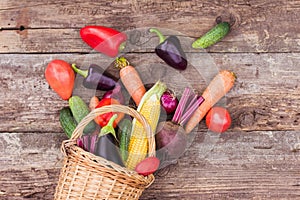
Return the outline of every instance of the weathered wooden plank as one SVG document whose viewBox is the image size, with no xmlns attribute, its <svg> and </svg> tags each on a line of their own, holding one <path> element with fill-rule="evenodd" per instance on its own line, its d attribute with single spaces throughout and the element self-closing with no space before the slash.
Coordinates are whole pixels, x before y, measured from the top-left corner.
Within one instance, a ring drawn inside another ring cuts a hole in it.
<svg viewBox="0 0 300 200">
<path fill-rule="evenodd" d="M 179 163 L 186 165 L 185 163 L 193 164 L 193 162 L 207 162 L 206 165 L 212 165 L 221 167 L 228 166 L 234 166 L 244 168 L 253 168 L 258 167 L 261 169 L 268 169 L 270 163 L 274 164 L 274 168 L 287 169 L 293 169 L 298 168 L 300 136 L 297 131 L 254 131 L 250 132 L 240 131 L 229 131 L 220 135 L 206 130 L 204 131 L 198 131 L 195 136 L 190 136 L 190 140 L 193 142 Z M 62 155 L 60 151 L 61 141 L 67 139 L 63 132 L 55 133 L 0 133 L 1 149 L 2 150 L 0 171 L 11 169 L 16 170 L 24 168 L 51 168 L 60 167 Z M 289 161 L 288 165 L 281 162 L 283 160 Z"/>
<path fill-rule="evenodd" d="M 67 101 L 62 101 L 48 86 L 43 75 L 46 64 L 55 57 L 86 66 L 93 61 L 105 68 L 113 61 L 93 52 L 79 38 L 79 29 L 88 24 L 96 24 L 108 26 L 127 32 L 129 36 L 129 42 L 126 50 L 131 53 L 126 55 L 141 74 L 144 83 L 152 83 L 159 79 L 165 81 L 179 95 L 184 86 L 191 86 L 200 93 L 219 69 L 229 69 L 235 72 L 238 78 L 235 86 L 220 104 L 229 107 L 233 120 L 232 128 L 226 133 L 219 135 L 208 132 L 203 122 L 192 145 L 176 165 L 172 166 L 167 174 L 161 172 L 152 186 L 143 195 L 141 199 L 300 199 L 300 181 L 299 160 L 300 144 L 299 81 L 300 77 L 299 64 L 299 18 L 300 0 L 263 1 L 259 0 L 209 1 L 132 1 L 100 1 L 90 0 L 79 2 L 72 2 L 64 0 L 32 1 L 34 0 L 18 1 L 1 0 L 0 5 L 0 100 L 0 181 L 0 199 L 52 199 L 60 168 L 62 155 L 59 149 L 62 140 L 66 138 L 61 129 L 58 120 L 58 110 L 67 105 Z M 179 35 L 185 52 L 194 52 L 187 55 L 190 62 L 188 70 L 179 73 L 164 66 L 163 62 L 152 52 L 158 41 L 156 37 L 147 33 L 147 28 L 152 26 L 163 28 L 163 33 Z M 233 30 L 219 43 L 208 49 L 209 54 L 191 49 L 190 45 L 193 40 L 211 28 L 218 16 L 233 23 Z M 86 101 L 96 91 L 89 91 L 80 86 L 80 78 L 73 93 L 82 95 Z M 108 70 L 117 76 L 118 71 L 110 66 Z M 265 54 L 254 54 L 261 52 L 270 52 Z"/>
<path fill-rule="evenodd" d="M 53 194 L 58 178 L 58 173 L 61 166 L 62 155 L 59 149 L 62 141 L 66 138 L 64 134 L 54 133 L 44 133 L 40 134 L 36 133 L 0 133 L 0 148 L 1 152 L 0 161 L 0 180 L 1 184 L 0 195 L 0 199 L 14 199 L 35 198 L 36 194 L 41 199 L 53 199 Z"/>
<path fill-rule="evenodd" d="M 78 29 L 86 25 L 94 24 L 112 27 L 122 31 L 131 30 L 138 28 L 155 26 L 179 31 L 192 38 L 198 37 L 211 28 L 219 16 L 224 20 L 230 20 L 233 25 L 233 31 L 221 42 L 208 50 L 212 52 L 299 52 L 299 37 L 300 27 L 294 25 L 299 23 L 299 0 L 288 1 L 280 0 L 275 2 L 255 0 L 250 2 L 245 0 L 222 1 L 161 1 L 115 1 L 97 1 L 91 0 L 74 3 L 66 0 L 54 1 L 41 1 L 37 2 L 32 0 L 16 2 L 5 0 L 0 2 L 0 27 L 2 27 L 0 52 L 74 52 L 78 51 L 89 52 L 90 49 L 83 45 L 78 36 Z"/>
<path fill-rule="evenodd" d="M 229 198 L 246 199 L 256 198 L 261 199 L 296 199 L 300 197 L 299 182 L 300 175 L 299 168 L 300 157 L 299 150 L 300 137 L 298 131 L 287 131 L 281 132 L 277 131 L 259 132 L 227 132 L 221 135 L 205 132 L 199 132 L 195 138 L 192 145 L 179 161 L 168 169 L 157 174 L 155 183 L 143 194 L 142 199 L 168 199 L 172 198 L 191 199 L 225 199 Z M 48 133 L 42 136 L 38 133 L 0 133 L 0 144 L 4 144 L 2 149 L 5 154 L 1 154 L 0 182 L 1 188 L 0 199 L 52 199 L 61 165 L 58 161 L 63 157 L 58 148 L 64 136 L 62 133 Z M 14 162 L 3 162 L 8 157 L 12 157 Z"/>
<path fill-rule="evenodd" d="M 53 196 L 58 178 L 59 172 L 59 168 L 49 168 L 51 169 L 43 168 L 39 169 L 31 168 L 33 169 L 28 168 L 24 169 L 16 170 L 8 169 L 6 172 L 0 171 L 1 177 L 1 184 L 0 199 L 14 200 L 19 199 L 53 199 Z"/>
<path fill-rule="evenodd" d="M 157 177 L 153 185 L 144 192 L 141 199 L 186 199 L 263 199 L 298 199 L 300 195 L 299 190 L 299 173 L 297 170 L 293 171 L 277 170 L 252 170 L 250 169 L 238 170 L 234 168 L 228 169 L 210 169 L 186 170 L 177 167 L 176 170 L 182 170 L 179 172 L 170 172 L 166 177 Z M 5 184 L 2 179 L 2 190 L 0 193 L 0 199 L 14 200 L 29 199 L 36 200 L 41 199 L 48 200 L 53 199 L 53 195 L 55 190 L 57 179 L 59 173 L 59 169 L 44 169 L 40 170 L 25 170 L 17 171 L 11 170 L 11 172 L 4 173 L 0 172 L 1 176 L 7 176 L 11 177 Z M 195 177 L 187 177 L 189 174 Z M 26 181 L 23 180 L 27 177 Z M 178 183 L 179 181 L 184 184 Z M 10 184 L 6 184 L 8 181 Z"/>
<path fill-rule="evenodd" d="M 298 88 L 300 75 L 298 54 L 228 54 L 224 55 L 218 54 L 188 54 L 191 64 L 186 71 L 180 72 L 164 65 L 162 61 L 154 54 L 127 54 L 128 58 L 140 73 L 145 84 L 153 83 L 160 79 L 166 82 L 171 89 L 180 94 L 185 86 L 191 86 L 196 92 L 201 93 L 219 69 L 228 69 L 234 71 L 238 77 L 235 87 L 229 93 L 221 105 L 227 106 L 232 113 L 233 121 L 232 129 L 239 130 L 299 130 L 299 92 Z M 108 66 L 108 70 L 117 76 L 118 71 L 109 65 L 112 61 L 99 54 L 77 55 L 69 54 L 33 55 L 5 54 L 1 56 L 0 67 L 1 72 L 0 79 L 0 117 L 1 121 L 0 132 L 61 132 L 58 120 L 58 111 L 64 106 L 68 105 L 67 101 L 62 101 L 49 87 L 44 78 L 44 71 L 47 63 L 54 59 L 63 59 L 71 63 L 74 62 L 85 66 L 89 63 L 95 62 L 103 66 Z M 82 79 L 78 78 L 74 93 L 81 96 L 87 101 L 93 95 L 101 93 L 85 89 L 80 85 Z"/>
<path fill-rule="evenodd" d="M 26 29 L 21 31 L 19 30 L 3 30 L 1 33 L 0 41 L 3 45 L 0 46 L 0 53 L 92 53 L 93 51 L 87 44 L 82 41 L 79 34 L 80 29 L 69 28 L 71 29 Z M 123 31 L 129 36 L 126 45 L 127 48 L 122 52 L 154 52 L 154 48 L 159 44 L 158 38 L 153 34 L 148 31 L 149 27 L 143 28 L 129 29 Z M 188 36 L 175 30 L 161 28 L 161 30 L 166 36 L 171 35 L 177 35 L 181 42 L 184 52 L 198 52 L 201 50 L 196 50 L 191 47 L 194 38 Z M 240 43 L 240 38 L 229 40 L 227 36 L 225 41 L 225 39 L 214 45 L 214 49 L 219 48 L 219 50 L 212 52 L 237 52 L 236 49 L 238 45 L 247 45 L 247 43 Z"/>
<path fill-rule="evenodd" d="M 51 168 L 60 167 L 61 163 L 62 155 L 59 149 L 63 140 L 68 138 L 61 132 L 59 133 L 0 133 L 0 149 L 2 153 L 1 155 L 0 162 L 1 162 L 0 171 L 13 169 L 14 170 L 20 170 L 24 167 L 32 169 L 37 168 Z"/>
<path fill-rule="evenodd" d="M 292 132 L 265 132 L 239 132 L 225 133 L 219 137 L 213 134 L 207 133 L 198 135 L 190 149 L 179 161 L 177 166 L 171 168 L 170 173 L 163 177 L 159 177 L 151 189 L 145 192 L 146 197 L 151 199 L 170 198 L 193 199 L 226 199 L 230 198 L 241 199 L 250 199 L 254 198 L 261 199 L 288 199 L 299 198 L 299 191 L 298 187 L 299 175 L 299 167 L 294 164 L 299 162 L 299 153 L 294 149 L 298 149 L 299 133 L 289 134 Z M 171 193 L 165 192 L 170 188 L 177 188 Z M 287 182 L 277 185 L 281 180 L 287 180 Z M 263 177 L 266 172 L 268 177 Z M 288 161 L 290 159 L 294 160 L 292 162 Z M 184 167 L 187 163 L 189 167 Z M 181 179 L 185 181 L 177 181 Z M 237 179 L 236 174 L 239 174 Z M 191 182 L 188 181 L 191 177 Z M 295 176 L 291 175 L 295 173 Z"/>
</svg>

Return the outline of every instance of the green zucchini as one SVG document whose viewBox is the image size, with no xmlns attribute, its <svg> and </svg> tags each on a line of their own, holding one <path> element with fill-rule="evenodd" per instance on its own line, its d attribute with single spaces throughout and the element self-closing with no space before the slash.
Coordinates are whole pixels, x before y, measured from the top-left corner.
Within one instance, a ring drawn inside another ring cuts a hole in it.
<svg viewBox="0 0 300 200">
<path fill-rule="evenodd" d="M 60 112 L 59 118 L 60 124 L 63 130 L 69 139 L 70 137 L 71 139 L 72 134 L 75 129 L 77 125 L 76 121 L 75 120 L 72 115 L 71 111 L 69 107 L 65 107 L 61 109 Z"/>
<path fill-rule="evenodd" d="M 117 134 L 117 136 L 120 142 L 119 141 L 120 149 L 120 153 L 122 158 L 124 162 L 127 160 L 128 154 L 128 148 L 131 135 L 132 123 L 132 122 L 129 118 L 125 118 L 118 124 L 119 128 Z"/>
<path fill-rule="evenodd" d="M 192 43 L 192 47 L 196 49 L 198 48 L 202 48 L 204 49 L 216 43 L 225 37 L 228 33 L 230 29 L 230 26 L 228 22 L 221 22 L 214 27 L 204 35 Z"/>
<path fill-rule="evenodd" d="M 69 106 L 74 117 L 77 123 L 81 123 L 80 122 L 84 117 L 88 115 L 90 111 L 86 103 L 78 96 L 71 96 L 73 97 L 69 98 Z M 86 134 L 93 132 L 95 130 L 96 126 L 94 121 L 91 121 L 90 123 L 86 125 L 83 132 Z"/>
</svg>

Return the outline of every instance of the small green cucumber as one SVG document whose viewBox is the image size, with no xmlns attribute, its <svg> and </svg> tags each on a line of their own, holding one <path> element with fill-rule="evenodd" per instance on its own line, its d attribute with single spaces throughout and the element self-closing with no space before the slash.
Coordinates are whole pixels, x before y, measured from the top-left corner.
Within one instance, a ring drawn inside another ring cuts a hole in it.
<svg viewBox="0 0 300 200">
<path fill-rule="evenodd" d="M 80 122 L 84 117 L 88 115 L 90 111 L 87 104 L 78 96 L 71 96 L 73 97 L 69 98 L 69 106 L 74 117 L 77 123 L 81 123 Z M 83 132 L 86 134 L 93 132 L 95 130 L 96 126 L 94 121 L 91 121 L 90 123 L 86 125 Z"/>
<path fill-rule="evenodd" d="M 125 118 L 118 124 L 119 128 L 117 134 L 118 138 L 120 142 L 119 141 L 120 149 L 120 153 L 122 158 L 124 162 L 127 160 L 128 154 L 128 148 L 131 135 L 132 123 L 132 122 L 129 118 Z"/>
<path fill-rule="evenodd" d="M 221 22 L 214 27 L 204 35 L 192 43 L 192 48 L 198 49 L 196 48 L 202 48 L 204 49 L 216 43 L 226 36 L 228 33 L 230 29 L 230 26 L 228 22 Z"/>
<path fill-rule="evenodd" d="M 65 107 L 61 109 L 59 113 L 60 113 L 59 118 L 60 124 L 63 130 L 68 137 L 69 138 L 71 138 L 72 134 L 75 129 L 77 125 L 76 121 L 75 120 L 72 115 L 71 111 L 69 107 Z"/>
</svg>

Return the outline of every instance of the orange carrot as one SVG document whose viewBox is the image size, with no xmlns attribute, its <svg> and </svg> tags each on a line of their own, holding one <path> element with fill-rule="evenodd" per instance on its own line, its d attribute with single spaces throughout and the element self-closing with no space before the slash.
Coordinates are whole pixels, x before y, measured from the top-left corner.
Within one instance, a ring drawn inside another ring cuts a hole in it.
<svg viewBox="0 0 300 200">
<path fill-rule="evenodd" d="M 185 129 L 186 133 L 190 133 L 204 117 L 206 114 L 214 105 L 216 103 L 233 87 L 236 77 L 234 73 L 229 71 L 223 70 L 218 73 L 210 83 L 205 90 L 202 95 L 202 96 L 205 100 L 204 101 L 197 109 L 193 114 L 187 123 L 185 127 Z"/>
<path fill-rule="evenodd" d="M 99 103 L 99 98 L 97 96 L 93 96 L 90 100 L 89 105 L 89 107 L 91 111 L 94 110 Z"/>
<path fill-rule="evenodd" d="M 123 84 L 127 90 L 129 94 L 132 98 L 137 106 L 138 106 L 143 96 L 146 92 L 146 90 L 142 81 L 138 73 L 133 66 L 131 66 L 127 60 L 123 57 L 119 57 L 121 58 L 117 58 L 116 63 L 116 67 L 120 68 L 120 78 Z"/>
</svg>

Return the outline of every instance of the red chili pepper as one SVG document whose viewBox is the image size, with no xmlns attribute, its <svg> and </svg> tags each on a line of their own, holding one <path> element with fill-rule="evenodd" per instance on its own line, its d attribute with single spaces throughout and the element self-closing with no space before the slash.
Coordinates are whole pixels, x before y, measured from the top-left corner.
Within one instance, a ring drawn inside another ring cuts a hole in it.
<svg viewBox="0 0 300 200">
<path fill-rule="evenodd" d="M 107 112 L 109 113 L 102 114 L 98 116 L 95 118 L 95 122 L 101 126 L 102 127 L 106 126 L 111 118 L 114 114 L 117 114 L 117 118 L 114 121 L 113 126 L 115 129 L 119 121 L 121 121 L 124 116 L 124 113 L 114 112 Z M 120 104 L 118 100 L 111 98 L 102 98 L 99 103 L 96 107 L 97 108 L 108 105 L 117 104 L 119 105 Z"/>
<path fill-rule="evenodd" d="M 111 57 L 115 57 L 118 55 L 119 51 L 123 49 L 124 47 L 124 43 L 127 39 L 127 37 L 125 33 L 123 33 L 111 28 L 102 26 L 85 26 L 87 27 L 83 27 L 80 31 L 80 35 L 83 41 L 87 43 L 89 46 L 98 51 L 106 55 Z"/>
<path fill-rule="evenodd" d="M 71 97 L 74 85 L 75 77 L 75 73 L 72 68 L 70 64 L 62 60 L 52 60 L 47 66 L 45 72 L 45 77 L 50 86 L 63 100 L 67 100 Z"/>
</svg>

